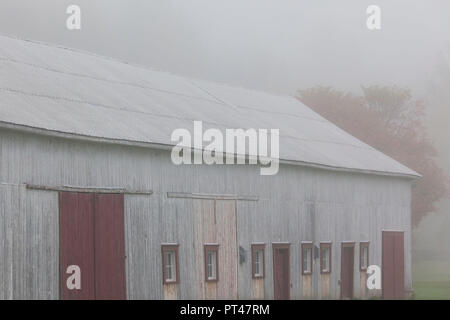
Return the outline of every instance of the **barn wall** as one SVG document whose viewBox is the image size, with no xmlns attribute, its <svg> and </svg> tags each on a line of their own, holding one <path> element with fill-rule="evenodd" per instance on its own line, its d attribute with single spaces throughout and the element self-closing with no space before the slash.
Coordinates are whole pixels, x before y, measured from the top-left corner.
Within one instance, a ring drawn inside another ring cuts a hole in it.
<svg viewBox="0 0 450 320">
<path fill-rule="evenodd" d="M 261 176 L 257 166 L 173 166 L 168 152 L 114 145 L 89 143 L 31 135 L 0 129 L 0 217 L 0 254 L 6 258 L 0 261 L 5 285 L 0 289 L 0 298 L 58 298 L 58 209 L 56 192 L 26 190 L 22 184 L 83 186 L 88 187 L 116 187 L 154 191 L 153 195 L 125 195 L 127 298 L 163 299 L 160 243 L 179 243 L 180 281 L 177 294 L 180 299 L 197 298 L 194 255 L 195 216 L 194 199 L 167 198 L 167 192 L 183 192 L 258 196 L 258 201 L 237 201 L 237 243 L 247 251 L 247 260 L 238 266 L 238 298 L 243 299 L 254 297 L 251 273 L 251 242 L 266 242 L 266 276 L 264 280 L 265 298 L 273 298 L 272 242 L 291 242 L 291 298 L 302 299 L 301 258 L 300 241 L 313 241 L 318 246 L 320 241 L 332 241 L 332 272 L 330 276 L 330 293 L 333 298 L 339 298 L 340 258 L 340 241 L 355 241 L 354 293 L 358 297 L 360 290 L 359 257 L 359 241 L 370 241 L 370 264 L 381 264 L 381 229 L 400 229 L 405 231 L 405 260 L 406 288 L 411 289 L 410 181 L 404 179 L 369 175 L 341 173 L 295 166 L 282 165 L 276 176 Z M 321 298 L 319 260 L 315 259 L 312 290 L 313 297 Z M 11 251 L 11 227 L 15 238 L 12 242 L 15 249 Z"/>
<path fill-rule="evenodd" d="M 57 202 L 56 194 L 40 191 L 27 192 L 23 185 L 1 183 L 0 189 L 0 298 L 7 299 L 59 299 L 59 265 L 58 261 L 59 253 Z"/>
</svg>

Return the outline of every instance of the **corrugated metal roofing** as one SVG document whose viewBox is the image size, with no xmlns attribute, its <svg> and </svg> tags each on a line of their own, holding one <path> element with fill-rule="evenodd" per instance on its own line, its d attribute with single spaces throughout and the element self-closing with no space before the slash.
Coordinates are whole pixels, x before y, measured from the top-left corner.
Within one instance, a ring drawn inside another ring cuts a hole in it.
<svg viewBox="0 0 450 320">
<path fill-rule="evenodd" d="M 280 158 L 289 161 L 340 169 L 390 174 L 417 176 L 415 172 L 343 131 L 301 103 L 294 97 L 271 94 L 177 76 L 70 49 L 29 41 L 0 36 L 0 122 L 4 125 L 24 126 L 56 132 L 123 141 L 169 145 L 173 144 L 170 140 L 172 131 L 177 128 L 193 129 L 193 120 L 203 120 L 205 128 L 212 127 L 224 130 L 228 128 L 276 128 L 280 129 Z"/>
</svg>

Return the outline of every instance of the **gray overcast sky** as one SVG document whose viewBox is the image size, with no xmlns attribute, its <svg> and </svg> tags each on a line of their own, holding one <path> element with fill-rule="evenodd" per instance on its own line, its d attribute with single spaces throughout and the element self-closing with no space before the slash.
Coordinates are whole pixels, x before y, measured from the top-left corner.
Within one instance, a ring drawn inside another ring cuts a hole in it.
<svg viewBox="0 0 450 320">
<path fill-rule="evenodd" d="M 0 0 L 0 33 L 70 46 L 179 74 L 274 92 L 293 93 L 298 89 L 318 85 L 333 85 L 342 89 L 358 90 L 360 85 L 374 83 L 408 85 L 420 91 L 423 80 L 430 76 L 439 55 L 450 48 L 450 1 L 444 0 L 192 0 Z M 68 31 L 65 26 L 66 9 L 69 4 L 78 4 L 82 10 L 82 31 Z M 382 30 L 370 32 L 366 27 L 366 8 L 371 4 L 380 5 L 382 12 Z"/>
</svg>

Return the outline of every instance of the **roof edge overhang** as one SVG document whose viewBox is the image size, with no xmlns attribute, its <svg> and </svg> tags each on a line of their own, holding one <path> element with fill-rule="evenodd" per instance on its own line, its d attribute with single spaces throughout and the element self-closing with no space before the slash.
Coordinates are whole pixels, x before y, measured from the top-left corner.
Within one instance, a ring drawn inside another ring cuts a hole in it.
<svg viewBox="0 0 450 320">
<path fill-rule="evenodd" d="M 72 133 L 55 130 L 36 127 L 8 122 L 0 121 L 0 129 L 5 129 L 44 136 L 89 142 L 98 143 L 102 143 L 127 146 L 153 149 L 167 151 L 169 151 L 175 146 L 170 144 L 157 143 L 153 142 L 135 141 L 123 139 L 110 138 L 94 136 L 76 133 Z M 402 178 L 414 180 L 422 177 L 421 175 L 415 172 L 410 174 L 404 173 L 390 172 L 352 168 L 332 166 L 318 163 L 313 163 L 304 161 L 284 159 L 279 158 L 279 163 L 281 164 L 294 165 L 331 171 L 340 172 L 344 172 L 364 174 Z"/>
</svg>

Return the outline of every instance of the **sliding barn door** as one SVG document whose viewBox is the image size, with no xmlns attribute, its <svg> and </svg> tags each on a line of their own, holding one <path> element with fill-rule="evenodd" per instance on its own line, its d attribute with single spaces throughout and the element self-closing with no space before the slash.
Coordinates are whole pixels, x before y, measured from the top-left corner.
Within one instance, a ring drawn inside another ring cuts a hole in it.
<svg viewBox="0 0 450 320">
<path fill-rule="evenodd" d="M 194 200 L 195 220 L 195 261 L 196 265 L 197 279 L 196 285 L 197 291 L 197 297 L 200 299 L 238 299 L 237 284 L 237 278 L 238 256 L 236 226 L 236 204 L 234 200 L 198 200 Z M 218 282 L 209 282 L 205 281 L 205 266 L 204 245 L 213 244 L 218 245 Z"/>
<path fill-rule="evenodd" d="M 60 218 L 59 226 L 60 232 L 60 298 L 72 300 L 80 299 L 84 300 L 89 299 L 95 299 L 94 276 L 94 200 L 93 194 L 81 193 L 68 193 L 64 192 L 59 194 Z M 72 288 L 76 283 L 76 277 L 80 277 L 80 288 Z"/>
<path fill-rule="evenodd" d="M 125 257 L 124 234 L 124 199 L 123 194 L 95 194 L 95 285 L 96 299 L 126 299 L 125 284 Z"/>
<path fill-rule="evenodd" d="M 63 192 L 59 195 L 60 213 L 60 299 L 126 299 L 125 274 L 124 222 L 124 199 L 122 194 L 98 194 Z M 76 276 L 80 281 L 77 286 Z"/>
</svg>

